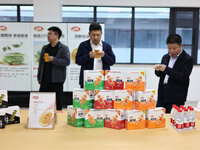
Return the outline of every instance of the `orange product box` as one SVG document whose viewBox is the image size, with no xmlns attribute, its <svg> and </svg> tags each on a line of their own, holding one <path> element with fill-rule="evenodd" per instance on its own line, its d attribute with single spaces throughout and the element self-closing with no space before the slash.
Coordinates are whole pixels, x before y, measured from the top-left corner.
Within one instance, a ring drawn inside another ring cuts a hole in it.
<svg viewBox="0 0 200 150">
<path fill-rule="evenodd" d="M 94 108 L 97 109 L 113 109 L 113 92 L 109 90 L 96 90 L 95 93 L 95 97 Z"/>
<path fill-rule="evenodd" d="M 124 110 L 108 109 L 106 110 L 105 111 L 105 116 L 104 123 L 104 127 L 116 129 L 123 129 L 125 126 L 125 121 Z"/>
<path fill-rule="evenodd" d="M 147 89 L 145 90 L 146 104 L 146 109 L 155 109 L 156 103 L 156 90 L 152 89 Z"/>
<path fill-rule="evenodd" d="M 161 107 L 156 107 L 158 108 L 152 109 L 147 110 L 147 114 L 146 117 L 147 115 L 146 119 L 147 123 L 147 128 L 161 128 L 165 127 L 166 118 L 165 117 L 165 110 L 166 112 L 165 108 Z"/>
<path fill-rule="evenodd" d="M 107 90 L 123 90 L 124 88 L 124 75 L 122 71 L 110 70 L 105 70 L 105 76 L 104 89 Z"/>
<path fill-rule="evenodd" d="M 146 127 L 145 112 L 140 110 L 128 110 L 126 111 L 125 112 L 125 127 L 127 130 L 138 129 L 144 129 Z"/>
<path fill-rule="evenodd" d="M 145 92 L 143 91 L 135 91 L 135 97 L 134 101 L 135 105 L 135 109 L 140 110 L 146 110 L 146 106 L 147 102 L 145 95 Z"/>
<path fill-rule="evenodd" d="M 128 110 L 132 110 L 133 108 L 133 91 L 121 90 L 115 90 L 114 92 L 113 90 L 114 100 L 114 109 L 119 109 Z"/>
<path fill-rule="evenodd" d="M 146 83 L 145 75 L 145 71 L 126 71 L 125 74 L 125 89 L 128 90 L 140 91 L 144 91 L 145 89 L 145 81 Z"/>
</svg>

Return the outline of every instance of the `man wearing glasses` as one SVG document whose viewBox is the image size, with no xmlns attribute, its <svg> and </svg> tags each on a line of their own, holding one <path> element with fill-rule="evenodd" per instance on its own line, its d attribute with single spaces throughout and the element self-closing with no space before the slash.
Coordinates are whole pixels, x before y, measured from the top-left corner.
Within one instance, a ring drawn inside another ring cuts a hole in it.
<svg viewBox="0 0 200 150">
<path fill-rule="evenodd" d="M 59 40 L 62 35 L 62 31 L 57 27 L 50 27 L 48 30 L 48 40 L 49 44 L 44 46 L 42 49 L 40 57 L 38 72 L 37 79 L 38 77 L 38 83 L 40 84 L 40 88 L 39 91 L 42 92 L 56 92 L 56 102 L 57 110 L 62 110 L 62 103 L 63 83 L 65 82 L 66 76 L 66 68 L 70 63 L 70 53 L 68 47 L 60 42 L 59 41 Z"/>
<path fill-rule="evenodd" d="M 81 88 L 83 88 L 83 78 L 84 80 L 83 74 L 84 70 L 110 70 L 110 66 L 114 64 L 115 62 L 115 56 L 112 50 L 112 47 L 107 43 L 103 41 L 101 41 L 102 33 L 102 29 L 100 24 L 98 23 L 91 23 L 89 29 L 89 35 L 90 39 L 83 42 L 79 45 L 76 57 L 76 63 L 81 66 L 79 81 Z"/>
</svg>

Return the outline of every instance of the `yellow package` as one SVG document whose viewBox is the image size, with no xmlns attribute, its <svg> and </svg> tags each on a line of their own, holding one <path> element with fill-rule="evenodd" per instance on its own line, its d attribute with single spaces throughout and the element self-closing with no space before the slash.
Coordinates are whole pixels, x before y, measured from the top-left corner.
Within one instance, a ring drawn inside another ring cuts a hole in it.
<svg viewBox="0 0 200 150">
<path fill-rule="evenodd" d="M 114 92 L 114 109 L 130 110 L 133 110 L 133 91 L 121 90 L 117 90 L 115 91 Z"/>
<path fill-rule="evenodd" d="M 146 109 L 155 109 L 156 103 L 156 90 L 151 89 L 147 89 L 145 90 L 146 104 Z"/>
<path fill-rule="evenodd" d="M 144 111 L 138 110 L 127 110 L 125 113 L 125 127 L 127 130 L 138 129 L 144 129 L 146 126 L 145 114 Z"/>
<path fill-rule="evenodd" d="M 158 108 L 152 109 L 147 110 L 147 128 L 161 128 L 165 127 L 165 119 L 166 121 L 165 114 L 165 108 L 161 107 L 156 107 Z"/>
</svg>

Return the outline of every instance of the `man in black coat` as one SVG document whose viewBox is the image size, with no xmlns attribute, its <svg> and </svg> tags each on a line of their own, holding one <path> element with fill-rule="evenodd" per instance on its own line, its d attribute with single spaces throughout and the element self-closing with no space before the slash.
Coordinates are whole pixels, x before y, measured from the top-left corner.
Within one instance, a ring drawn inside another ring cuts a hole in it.
<svg viewBox="0 0 200 150">
<path fill-rule="evenodd" d="M 192 71 L 193 67 L 193 58 L 189 55 L 182 49 L 183 47 L 182 40 L 179 34 L 172 34 L 170 35 L 169 35 L 166 41 L 168 48 L 168 54 L 165 54 L 162 58 L 161 64 L 159 64 L 155 65 L 155 72 L 156 76 L 160 77 L 159 85 L 158 90 L 158 99 L 156 107 L 162 107 L 166 108 L 166 113 L 170 113 L 173 104 L 178 105 L 176 106 L 184 105 L 186 100 L 188 90 L 189 82 L 189 77 Z"/>
</svg>

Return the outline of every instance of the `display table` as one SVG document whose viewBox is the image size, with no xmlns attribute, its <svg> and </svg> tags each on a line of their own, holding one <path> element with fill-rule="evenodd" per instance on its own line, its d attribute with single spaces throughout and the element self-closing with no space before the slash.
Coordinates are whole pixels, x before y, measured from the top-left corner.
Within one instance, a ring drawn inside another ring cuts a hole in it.
<svg viewBox="0 0 200 150">
<path fill-rule="evenodd" d="M 83 150 L 135 150 L 185 150 L 200 149 L 200 131 L 199 120 L 196 121 L 196 129 L 188 131 L 178 132 L 174 129 L 172 127 L 169 122 L 169 115 L 167 115 L 166 122 L 166 128 L 155 129 L 151 129 L 127 130 L 126 129 L 118 130 L 106 128 L 94 128 L 88 129 L 81 127 L 77 128 L 69 125 L 67 125 L 67 111 L 65 110 L 61 113 L 57 114 L 58 117 L 56 126 L 54 130 L 35 130 L 26 128 L 27 122 L 28 110 L 21 110 L 21 123 L 13 125 L 7 125 L 5 129 L 0 129 L 0 137 L 1 141 L 0 148 L 2 150 L 78 150 L 76 149 Z"/>
</svg>

